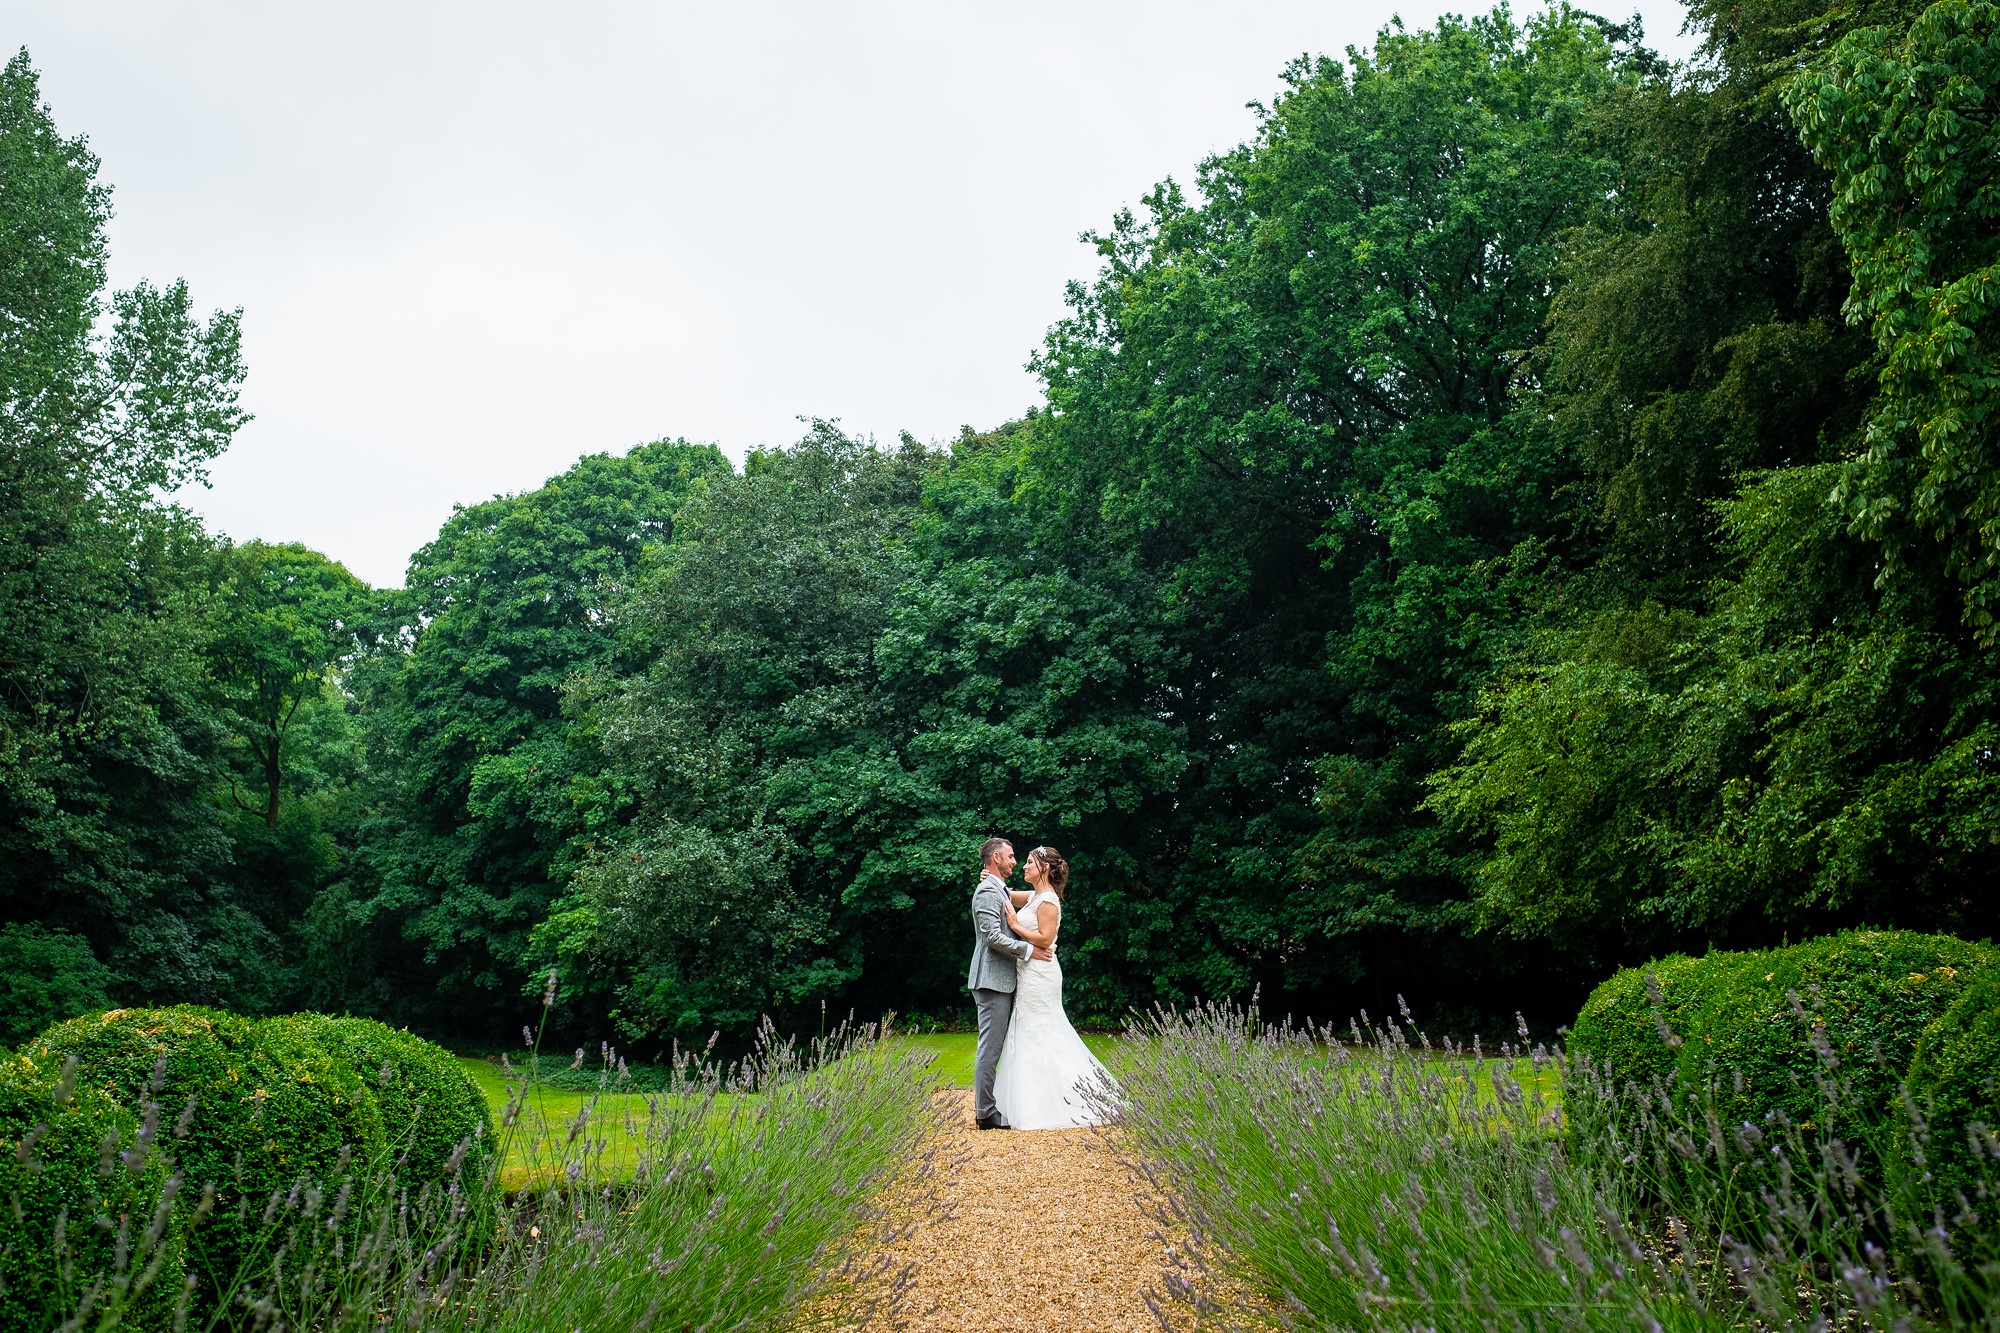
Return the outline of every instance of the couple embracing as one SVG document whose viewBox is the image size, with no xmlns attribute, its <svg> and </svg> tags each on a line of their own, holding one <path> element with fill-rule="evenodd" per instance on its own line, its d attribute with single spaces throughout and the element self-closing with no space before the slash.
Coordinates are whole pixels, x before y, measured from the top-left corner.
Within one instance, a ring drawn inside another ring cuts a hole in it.
<svg viewBox="0 0 2000 1333">
<path fill-rule="evenodd" d="M 974 1086 L 975 1123 L 980 1130 L 1065 1128 L 1098 1123 L 1103 1117 L 1085 1097 L 1086 1087 L 1109 1091 L 1117 1086 L 1068 1021 L 1062 1005 L 1062 974 L 1055 947 L 1070 868 L 1055 849 L 1044 846 L 1030 852 L 1022 872 L 1029 889 L 1012 891 L 1008 882 L 1017 862 L 1012 844 L 1003 838 L 990 838 L 981 846 L 982 874 L 972 898 L 975 944 L 968 983 L 977 1007 L 978 1031 Z"/>
</svg>

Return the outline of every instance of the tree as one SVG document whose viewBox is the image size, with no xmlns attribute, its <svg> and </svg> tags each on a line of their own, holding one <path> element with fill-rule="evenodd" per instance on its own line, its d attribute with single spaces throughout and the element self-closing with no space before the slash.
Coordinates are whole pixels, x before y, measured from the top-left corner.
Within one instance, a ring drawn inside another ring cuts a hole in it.
<svg viewBox="0 0 2000 1333">
<path fill-rule="evenodd" d="M 714 474 L 681 514 L 676 538 L 636 582 L 616 612 L 632 658 L 646 665 L 620 682 L 580 680 L 572 703 L 594 717 L 610 774 L 636 801 L 628 832 L 597 840 L 552 928 L 574 960 L 601 955 L 625 968 L 620 1015 L 634 1032 L 694 1034 L 716 1024 L 745 1030 L 769 1009 L 784 1012 L 841 992 L 861 973 L 860 908 L 847 885 L 879 824 L 880 788 L 902 782 L 896 744 L 906 727 L 878 686 L 875 652 L 905 573 L 900 551 L 934 457 L 910 440 L 896 453 L 881 453 L 820 421 L 795 449 L 751 454 L 741 475 Z"/>
<path fill-rule="evenodd" d="M 1833 175 L 1832 219 L 1854 269 L 1849 315 L 1869 324 L 1881 352 L 1880 389 L 1864 452 L 1851 466 L 1839 492 L 1856 530 L 1878 540 L 1897 566 L 1915 540 L 1943 543 L 1950 573 L 1964 585 L 1965 617 L 1986 646 L 2000 634 L 2000 314 L 2000 7 L 1977 0 L 1939 0 L 1909 24 L 1861 27 L 1843 36 L 1822 69 L 1789 85 L 1787 100 L 1807 144 Z"/>
<path fill-rule="evenodd" d="M 1427 962 L 1473 923 L 1445 829 L 1420 810 L 1426 776 L 1449 755 L 1440 727 L 1470 709 L 1480 682 L 1511 646 L 1517 599 L 1532 582 L 1539 550 L 1571 529 L 1561 491 L 1574 474 L 1560 450 L 1515 417 L 1519 391 L 1532 384 L 1563 238 L 1616 198 L 1621 170 L 1597 109 L 1644 79 L 1650 61 L 1597 21 L 1564 11 L 1519 27 L 1503 12 L 1422 32 L 1385 29 L 1372 52 L 1293 65 L 1255 140 L 1202 166 L 1198 207 L 1169 183 L 1148 198 L 1148 220 L 1124 216 L 1097 242 L 1106 264 L 1095 284 L 1071 291 L 1072 315 L 1052 332 L 1041 361 L 1051 411 L 1026 451 L 1022 492 L 1048 505 L 1076 572 L 1134 567 L 1176 668 L 1158 690 L 1163 716 L 1186 735 L 1187 768 L 1147 861 L 1124 880 L 1150 917 L 1185 920 L 1203 942 L 1164 963 L 1135 995 L 1212 993 L 1259 979 L 1308 992 Z"/>
<path fill-rule="evenodd" d="M 1975 202 L 1993 156 L 1959 120 L 1990 34 L 1961 15 L 1874 5 L 1801 26 L 1802 13 L 1776 4 L 1729 11 L 1709 77 L 1637 111 L 1648 176 L 1629 215 L 1578 239 L 1572 281 L 1555 303 L 1545 412 L 1591 463 L 1614 535 L 1598 563 L 1549 584 L 1535 633 L 1485 692 L 1480 714 L 1458 727 L 1464 762 L 1437 778 L 1434 801 L 1476 844 L 1465 865 L 1489 928 L 1562 943 L 1599 963 L 1728 940 L 1750 945 L 1855 921 L 1982 933 L 1993 928 L 1991 842 L 2000 824 L 1994 653 L 1957 624 L 1978 621 L 1976 578 L 1959 609 L 1951 586 L 1977 573 L 1978 444 L 1952 412 L 1978 413 L 1979 372 L 1931 380 L 1916 362 L 1943 346 L 1976 357 L 1971 311 L 1932 263 L 1971 277 L 1992 256 L 1992 227 Z M 1907 449 L 1927 412 L 1944 425 L 1930 463 L 1957 478 L 1956 500 L 1914 523 L 1923 495 Z M 1842 325 L 1841 297 L 1853 318 L 1874 310 L 1879 378 L 1865 336 Z"/>
<path fill-rule="evenodd" d="M 205 646 L 212 676 L 220 687 L 225 715 L 232 719 L 241 745 L 249 752 L 254 780 L 262 786 L 261 817 L 268 830 L 277 830 L 284 787 L 286 738 L 303 705 L 320 697 L 340 664 L 358 650 L 357 626 L 373 609 L 370 589 L 338 563 L 297 544 L 276 545 L 252 542 L 219 551 L 219 586 L 211 612 L 213 628 Z M 244 803 L 233 776 L 230 795 L 239 808 L 253 808 Z"/>
<path fill-rule="evenodd" d="M 0 1045 L 17 1046 L 51 1024 L 90 1011 L 110 1007 L 109 991 L 118 982 L 115 974 L 95 957 L 88 942 L 79 936 L 32 923 L 0 924 L 0 1023 Z"/>
<path fill-rule="evenodd" d="M 158 496 L 196 479 L 247 418 L 236 402 L 243 374 L 236 313 L 196 319 L 185 283 L 104 294 L 108 195 L 83 140 L 62 138 L 41 96 L 25 50 L 0 70 L 0 433 L 0 896 L 7 916 L 73 927 L 133 985 L 159 996 L 204 996 L 218 969 L 211 947 L 228 909 L 212 892 L 212 873 L 229 855 L 206 795 L 215 772 L 216 737 L 206 709 L 198 645 L 207 540 L 191 517 Z"/>
<path fill-rule="evenodd" d="M 1623 181 L 1612 206 L 1566 236 L 1535 392 L 1524 401 L 1523 416 L 1575 465 L 1579 533 L 1558 552 L 1572 571 L 1593 570 L 1567 592 L 1572 600 L 1653 598 L 1696 605 L 1724 564 L 1714 506 L 1755 470 L 1809 464 L 1833 458 L 1865 413 L 1867 390 L 1856 373 L 1869 356 L 1865 340 L 1846 328 L 1838 310 L 1847 271 L 1827 215 L 1829 184 L 1774 101 L 1771 70 L 1729 62 L 1675 81 L 1653 81 L 1601 108 L 1606 135 L 1618 144 Z"/>
<path fill-rule="evenodd" d="M 57 134 L 23 56 L 0 73 L 0 944 L 34 1013 L 130 997 L 353 1009 L 490 1039 L 496 1001 L 560 972 L 558 1021 L 663 1043 L 845 1003 L 869 1012 L 950 1009 L 963 981 L 965 896 L 982 836 L 1057 844 L 1075 867 L 1063 940 L 1072 1012 L 1112 1020 L 1128 1006 L 1265 992 L 1319 1016 L 1407 994 L 1446 1028 L 1476 1028 L 1493 992 L 1566 1017 L 1587 979 L 1649 953 L 1865 923 L 1990 932 L 2000 885 L 2000 471 L 1994 460 L 1998 12 L 1990 0 L 1692 0 L 1702 53 L 1669 72 L 1636 31 L 1569 10 L 1385 28 L 1371 50 L 1293 63 L 1249 141 L 1202 164 L 1192 193 L 1166 181 L 1094 239 L 1103 263 L 1040 350 L 1047 402 L 991 432 L 882 448 L 825 423 L 733 471 L 715 448 L 665 439 L 457 512 L 380 596 L 303 547 L 214 541 L 161 495 L 198 476 L 241 421 L 235 316 L 195 320 L 185 286 L 104 293 L 105 196 L 83 143 Z"/>
<path fill-rule="evenodd" d="M 569 677 L 608 669 L 618 655 L 618 637 L 607 620 L 608 598 L 673 534 L 677 514 L 689 497 L 729 466 L 714 447 L 663 440 L 614 456 L 588 456 L 540 489 L 460 509 L 412 560 L 400 612 L 407 650 L 388 640 L 391 671 L 362 670 L 358 684 L 368 707 L 382 714 L 374 740 L 375 769 L 396 788 L 392 808 L 371 819 L 368 846 L 356 850 L 368 869 L 353 910 L 359 920 L 401 930 L 428 959 L 431 1013 L 452 1023 L 523 985 L 529 965 L 529 932 L 544 921 L 587 836 L 620 822 L 623 796 L 597 780 L 589 720 L 565 717 L 562 692 Z"/>
<path fill-rule="evenodd" d="M 1049 497 L 1023 491 L 1023 460 L 1046 419 L 1038 413 L 987 435 L 965 432 L 954 444 L 950 464 L 927 475 L 923 505 L 908 537 L 906 575 L 874 655 L 889 710 L 908 730 L 898 745 L 899 769 L 863 768 L 817 789 L 848 794 L 849 804 L 828 810 L 826 834 L 852 827 L 859 836 L 844 901 L 865 919 L 868 972 L 856 992 L 869 1004 L 953 1008 L 963 984 L 965 911 L 979 842 L 990 833 L 1059 847 L 1075 870 L 1065 909 L 1065 977 L 1071 1013 L 1100 1023 L 1147 999 L 1239 991 L 1245 983 L 1239 960 L 1214 950 L 1202 912 L 1177 912 L 1195 888 L 1162 864 L 1160 831 L 1170 826 L 1192 755 L 1171 688 L 1186 665 L 1157 616 L 1158 576 L 1126 558 L 1080 569 L 1069 563 Z"/>
</svg>

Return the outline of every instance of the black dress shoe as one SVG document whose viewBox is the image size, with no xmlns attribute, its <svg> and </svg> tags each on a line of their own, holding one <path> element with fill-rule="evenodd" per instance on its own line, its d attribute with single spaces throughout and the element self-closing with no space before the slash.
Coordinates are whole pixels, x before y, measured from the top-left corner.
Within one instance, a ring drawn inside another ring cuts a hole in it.
<svg viewBox="0 0 2000 1333">
<path fill-rule="evenodd" d="M 1008 1130 L 1011 1126 L 995 1118 L 993 1119 L 975 1119 L 975 1125 L 978 1130 Z"/>
</svg>

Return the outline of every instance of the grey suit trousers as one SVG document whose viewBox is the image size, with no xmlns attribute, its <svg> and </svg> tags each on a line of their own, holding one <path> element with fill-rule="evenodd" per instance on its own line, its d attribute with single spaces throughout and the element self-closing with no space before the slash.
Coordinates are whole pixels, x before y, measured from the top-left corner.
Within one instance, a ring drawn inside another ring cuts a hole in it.
<svg viewBox="0 0 2000 1333">
<path fill-rule="evenodd" d="M 1015 1000 L 1014 993 L 981 988 L 972 990 L 977 1011 L 977 1040 L 974 1076 L 974 1116 L 980 1120 L 996 1119 L 999 1113 L 994 1098 L 995 1079 Z"/>
</svg>

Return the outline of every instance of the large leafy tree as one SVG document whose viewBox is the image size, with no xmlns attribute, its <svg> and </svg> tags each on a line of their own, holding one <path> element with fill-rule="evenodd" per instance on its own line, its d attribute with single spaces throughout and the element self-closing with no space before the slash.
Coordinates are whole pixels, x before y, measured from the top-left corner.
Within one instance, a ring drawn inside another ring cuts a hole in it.
<svg viewBox="0 0 2000 1333">
<path fill-rule="evenodd" d="M 311 970 L 314 942 L 299 935 L 318 893 L 343 865 L 335 829 L 361 778 L 351 701 L 342 674 L 362 650 L 376 617 L 377 597 L 341 565 L 303 546 L 254 542 L 220 545 L 216 552 L 204 647 L 215 718 L 222 733 L 225 774 L 218 797 L 232 848 L 227 878 L 236 904 L 256 918 L 269 939 L 255 956 L 242 958 L 224 995 L 240 1007 L 263 1010 L 296 999 L 302 965 Z"/>
<path fill-rule="evenodd" d="M 1144 570 L 1142 614 L 1169 636 L 1161 714 L 1186 736 L 1188 762 L 1173 805 L 1130 889 L 1195 929 L 1132 993 L 1190 993 L 1254 979 L 1311 989 L 1396 968 L 1397 945 L 1447 946 L 1471 920 L 1437 822 L 1420 811 L 1424 780 L 1443 757 L 1439 725 L 1463 713 L 1492 661 L 1509 646 L 1513 595 L 1537 543 L 1566 530 L 1554 493 L 1568 464 L 1514 418 L 1517 391 L 1532 381 L 1564 235 L 1608 206 L 1621 175 L 1596 109 L 1642 78 L 1645 65 L 1599 22 L 1564 12 L 1519 27 L 1504 12 L 1423 32 L 1385 29 L 1372 52 L 1295 65 L 1253 142 L 1203 165 L 1199 207 L 1168 185 L 1098 240 L 1107 265 L 1051 336 L 1043 359 L 1051 416 L 1028 449 L 1026 490 L 1062 519 L 1072 567 Z"/>
<path fill-rule="evenodd" d="M 966 907 L 979 839 L 990 833 L 1059 847 L 1076 870 L 1065 911 L 1064 955 L 1070 1008 L 1080 1016 L 1107 1019 L 1136 999 L 1166 993 L 1224 993 L 1239 987 L 1241 963 L 1210 948 L 1204 923 L 1174 911 L 1188 895 L 1163 864 L 1158 830 L 1168 825 L 1190 760 L 1185 726 L 1175 717 L 1174 686 L 1184 663 L 1157 616 L 1158 576 L 1126 558 L 1081 569 L 1067 562 L 1059 512 L 1049 496 L 1024 489 L 1023 457 L 1046 419 L 1036 414 L 990 435 L 964 434 L 954 445 L 951 464 L 932 473 L 908 543 L 907 575 L 874 655 L 891 708 L 908 729 L 894 783 L 870 773 L 870 835 L 862 845 L 846 901 L 867 910 L 873 971 L 861 993 L 876 1004 L 895 1003 L 893 986 L 925 1007 L 950 1005 L 963 983 Z"/>
<path fill-rule="evenodd" d="M 247 418 L 236 402 L 243 374 L 237 314 L 197 319 L 185 284 L 106 293 L 104 232 L 110 201 L 85 142 L 58 132 L 24 51 L 0 70 L 0 537 L 0 907 L 9 917 L 38 919 L 76 930 L 136 988 L 155 995 L 210 995 L 234 931 L 229 906 L 214 893 L 213 871 L 229 859 L 209 797 L 218 740 L 207 711 L 199 650 L 207 541 L 192 518 L 158 496 L 196 479 Z"/>
<path fill-rule="evenodd" d="M 1993 227 L 1977 204 L 1993 173 L 1977 142 L 1978 100 L 1991 109 L 1990 32 L 1952 5 L 1913 15 L 1884 4 L 1819 19 L 1779 4 L 1711 14 L 1713 67 L 1703 80 L 1640 110 L 1649 184 L 1631 213 L 1578 239 L 1575 280 L 1555 307 L 1548 413 L 1590 464 L 1611 533 L 1601 559 L 1546 590 L 1539 630 L 1488 691 L 1480 717 L 1461 728 L 1466 761 L 1440 783 L 1435 803 L 1489 843 L 1467 861 L 1488 925 L 1605 955 L 1731 939 L 1750 942 L 1854 919 L 1981 932 L 1992 929 L 1991 841 L 2000 824 L 1993 651 L 1979 644 L 1980 374 L 1938 376 L 1943 358 L 1978 356 L 1977 270 L 1991 260 Z M 1788 105 L 1833 173 L 1806 155 Z M 1877 347 L 1841 316 L 1874 320 Z M 1953 570 L 1970 591 L 1955 607 Z M 1802 43 L 1817 51 L 1801 74 Z"/>
<path fill-rule="evenodd" d="M 886 453 L 821 424 L 794 449 L 751 456 L 742 476 L 715 480 L 684 512 L 681 533 L 619 613 L 648 669 L 611 689 L 587 682 L 574 698 L 598 717 L 607 762 L 638 801 L 630 831 L 601 844 L 548 933 L 578 963 L 628 977 L 619 1005 L 629 1029 L 662 1035 L 749 1024 L 764 1010 L 798 1015 L 819 998 L 931 1013 L 950 1008 L 963 983 L 965 902 L 976 873 L 975 846 L 989 833 L 1060 844 L 1084 868 L 1131 868 L 1150 855 L 1148 828 L 1168 811 L 1184 761 L 1176 728 L 1161 719 L 1162 641 L 1134 610 L 1133 589 L 1104 574 L 1085 580 L 1053 557 L 1046 514 L 1014 497 L 1032 419 L 989 435 L 962 435 L 949 459 L 908 442 Z M 1116 1013 L 1131 993 L 1129 976 L 1173 955 L 1174 923 L 1106 877 L 1075 892 L 1067 950 L 1079 1013 Z"/>
<path fill-rule="evenodd" d="M 1900 566 L 1913 543 L 1941 542 L 1949 570 L 1964 586 L 1966 619 L 1986 646 L 2000 638 L 2000 296 L 2000 7 L 1977 0 L 1940 0 L 1908 25 L 1876 24 L 1847 33 L 1820 70 L 1789 85 L 1789 102 L 1806 141 L 1833 174 L 1832 219 L 1854 267 L 1849 313 L 1869 324 L 1882 353 L 1879 394 L 1865 449 L 1842 482 L 1841 497 L 1857 529 L 1885 543 L 1885 553 Z"/>
<path fill-rule="evenodd" d="M 238 808 L 255 811 L 270 831 L 278 828 L 286 776 L 286 742 L 304 707 L 322 697 L 341 663 L 360 649 L 359 630 L 374 608 L 370 590 L 337 562 L 297 544 L 251 542 L 221 550 L 219 588 L 211 608 L 213 628 L 205 645 L 211 671 L 241 749 L 256 803 L 246 802 L 235 779 L 230 794 Z"/>
<path fill-rule="evenodd" d="M 383 596 L 302 547 L 216 543 L 161 496 L 196 478 L 242 420 L 235 316 L 196 320 L 184 286 L 104 291 L 105 196 L 84 143 L 56 133 L 23 57 L 0 73 L 0 939 L 34 1014 L 131 995 L 344 1008 L 489 1035 L 531 972 L 561 971 L 565 1021 L 666 1038 L 813 1016 L 820 1002 L 939 1012 L 959 994 L 973 848 L 989 832 L 1060 845 L 1075 864 L 1064 943 L 1073 1013 L 1114 1018 L 1127 1004 L 1282 989 L 1289 1005 L 1493 1006 L 1491 986 L 1559 1012 L 1603 965 L 1663 947 L 1756 941 L 1858 920 L 1991 932 L 2000 805 L 1993 303 L 2000 17 L 1989 0 L 1693 0 L 1701 56 L 1669 72 L 1625 29 L 1570 10 L 1385 29 L 1371 50 L 1293 64 L 1251 139 L 1094 237 L 1104 264 L 1041 349 L 1047 403 L 992 433 L 883 449 L 825 424 L 733 472 L 714 448 L 664 440 L 456 513 Z"/>
<path fill-rule="evenodd" d="M 1561 552 L 1570 571 L 1589 570 L 1588 579 L 1564 590 L 1569 606 L 1636 595 L 1696 604 L 1723 563 L 1714 505 L 1754 470 L 1807 464 L 1833 457 L 1864 413 L 1867 394 L 1855 373 L 1868 357 L 1867 340 L 1846 327 L 1839 308 L 1846 282 L 1845 260 L 1827 218 L 1829 187 L 1778 104 L 1772 69 L 1739 59 L 1763 45 L 1746 37 L 1717 62 L 1674 80 L 1654 80 L 1600 107 L 1598 117 L 1619 148 L 1621 187 L 1609 205 L 1564 238 L 1557 293 L 1525 414 L 1575 468 L 1580 537 Z"/>
<path fill-rule="evenodd" d="M 573 957 L 602 953 L 627 976 L 620 1011 L 630 1029 L 664 1035 L 719 1024 L 746 1028 L 759 1014 L 838 994 L 860 976 L 864 916 L 888 894 L 849 890 L 872 841 L 893 835 L 889 815 L 921 803 L 902 767 L 898 742 L 907 727 L 879 686 L 875 645 L 889 622 L 903 576 L 902 546 L 934 456 L 912 442 L 887 454 L 819 422 L 795 449 L 751 454 L 741 475 L 712 476 L 682 514 L 680 533 L 620 605 L 618 619 L 643 670 L 621 683 L 580 681 L 572 704 L 595 715 L 610 771 L 637 803 L 630 831 L 597 844 L 552 932 Z"/>
<path fill-rule="evenodd" d="M 401 614 L 410 643 L 406 655 L 389 642 L 391 670 L 362 670 L 369 707 L 381 714 L 375 764 L 396 789 L 392 804 L 371 822 L 355 917 L 401 929 L 429 961 L 439 1021 L 459 1021 L 499 992 L 512 995 L 526 978 L 530 931 L 545 919 L 585 836 L 620 819 L 620 794 L 597 779 L 588 721 L 565 717 L 562 692 L 569 677 L 607 669 L 619 648 L 606 616 L 608 597 L 656 550 L 672 540 L 676 513 L 706 478 L 728 469 L 714 447 L 661 440 L 620 456 L 592 455 L 537 490 L 460 509 L 411 561 Z"/>
<path fill-rule="evenodd" d="M 1722 545 L 1736 567 L 1705 612 L 1648 602 L 1558 623 L 1493 686 L 1481 716 L 1464 726 L 1465 761 L 1440 780 L 1437 805 L 1492 841 L 1468 863 L 1487 924 L 1508 934 L 1550 940 L 1600 962 L 1672 946 L 1758 942 L 1858 920 L 1982 934 L 1993 929 L 1991 843 L 2000 826 L 2000 777 L 1994 770 L 1996 679 L 1990 654 L 1970 650 L 1941 567 L 1886 593 L 1873 587 L 1880 562 L 1827 501 L 1841 474 L 1835 463 L 1767 472 L 1720 507 Z"/>
</svg>

